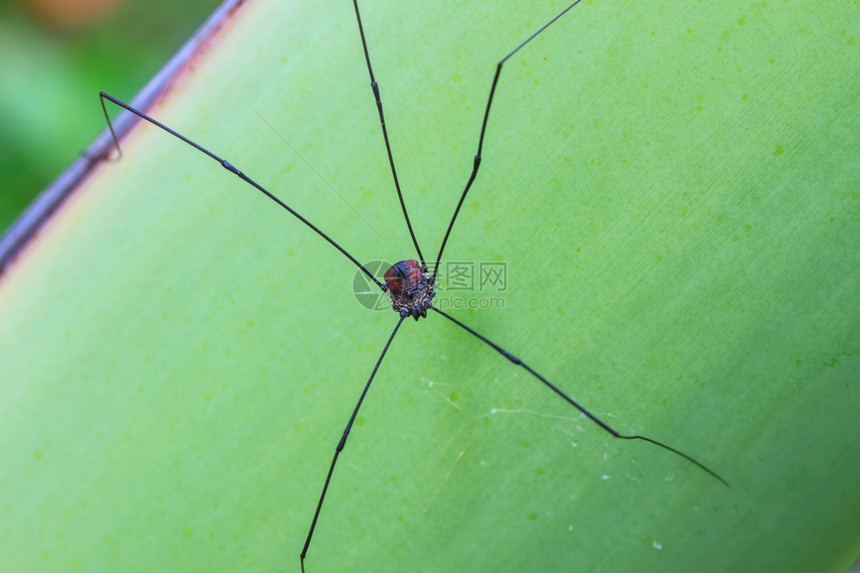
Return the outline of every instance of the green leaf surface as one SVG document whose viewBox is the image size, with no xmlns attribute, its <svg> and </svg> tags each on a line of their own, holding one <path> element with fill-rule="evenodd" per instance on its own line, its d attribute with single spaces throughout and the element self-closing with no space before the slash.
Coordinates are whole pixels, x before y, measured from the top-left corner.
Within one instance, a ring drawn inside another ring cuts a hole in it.
<svg viewBox="0 0 860 573">
<path fill-rule="evenodd" d="M 584 2 L 507 63 L 498 88 L 479 175 L 445 253 L 448 262 L 505 264 L 507 284 L 441 292 L 439 304 L 520 357 L 620 431 L 661 439 L 703 461 L 731 482 L 729 489 L 682 459 L 648 444 L 614 440 L 509 362 L 438 316 L 404 324 L 367 398 L 338 465 L 308 558 L 308 571 L 846 571 L 860 553 L 860 191 L 856 3 L 779 3 Z M 335 445 L 396 317 L 364 308 L 352 294 L 355 267 L 312 232 L 203 155 L 150 126 L 139 125 L 123 143 L 124 158 L 97 168 L 1 280 L 0 318 L 0 571 L 298 571 L 301 549 Z M 347 1 L 318 3 L 248 1 L 149 113 L 238 165 L 364 261 L 414 258 L 392 183 L 352 8 Z M 405 197 L 425 256 L 433 257 L 470 169 L 495 63 L 559 10 L 563 2 L 375 3 L 361 8 Z"/>
</svg>

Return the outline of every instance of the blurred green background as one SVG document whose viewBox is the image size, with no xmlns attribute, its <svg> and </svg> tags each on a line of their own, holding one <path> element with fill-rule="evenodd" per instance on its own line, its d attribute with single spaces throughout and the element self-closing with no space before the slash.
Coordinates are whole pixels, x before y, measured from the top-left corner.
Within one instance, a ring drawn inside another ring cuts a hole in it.
<svg viewBox="0 0 860 573">
<path fill-rule="evenodd" d="M 32 200 L 82 152 L 105 125 L 97 95 L 101 89 L 128 100 L 153 76 L 217 7 L 222 0 L 0 0 L 0 232 L 6 229 Z"/>
</svg>

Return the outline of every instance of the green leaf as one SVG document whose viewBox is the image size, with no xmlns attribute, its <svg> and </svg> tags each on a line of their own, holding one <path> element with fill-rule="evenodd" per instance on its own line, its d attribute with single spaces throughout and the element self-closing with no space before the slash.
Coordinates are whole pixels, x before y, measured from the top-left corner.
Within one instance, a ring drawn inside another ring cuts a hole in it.
<svg viewBox="0 0 860 573">
<path fill-rule="evenodd" d="M 404 324 L 370 391 L 338 465 L 306 563 L 308 571 L 845 571 L 860 553 L 860 384 L 860 183 L 856 28 L 851 3 L 589 3 L 582 3 L 506 64 L 497 92 L 479 174 L 446 250 L 447 262 L 505 264 L 508 287 L 442 292 L 437 303 L 521 358 L 622 433 L 642 433 L 692 454 L 732 482 L 729 489 L 686 461 L 648 444 L 614 440 L 509 362 L 438 316 Z M 0 393 L 0 542 L 3 569 L 11 571 L 298 571 L 301 549 L 335 445 L 396 317 L 366 309 L 352 295 L 355 267 L 307 228 L 204 156 L 152 126 L 140 125 L 123 142 L 123 160 L 100 165 L 36 237 L 0 283 Z M 362 262 L 415 257 L 394 193 L 351 5 L 246 2 L 148 112 L 235 164 L 327 232 Z M 374 3 L 361 8 L 405 198 L 426 257 L 433 257 L 470 169 L 495 63 L 561 9 L 556 3 Z"/>
</svg>

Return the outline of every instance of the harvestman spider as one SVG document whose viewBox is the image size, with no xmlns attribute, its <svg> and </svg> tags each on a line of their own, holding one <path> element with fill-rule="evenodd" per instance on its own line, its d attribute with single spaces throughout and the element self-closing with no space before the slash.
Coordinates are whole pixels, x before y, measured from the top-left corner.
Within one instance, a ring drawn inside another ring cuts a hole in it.
<svg viewBox="0 0 860 573">
<path fill-rule="evenodd" d="M 375 79 L 357 1 L 353 0 L 357 23 L 393 179 L 404 218 L 418 258 L 398 262 L 387 270 L 382 283 L 342 246 L 272 193 L 245 174 L 231 163 L 144 113 L 104 92 L 100 92 L 100 101 L 117 151 L 121 153 L 119 143 L 105 104 L 107 100 L 156 126 L 217 161 L 220 165 L 268 197 L 303 223 L 344 255 L 391 299 L 392 307 L 398 314 L 399 318 L 381 352 L 348 421 L 335 450 L 300 556 L 301 569 L 304 573 L 304 564 L 338 458 L 345 446 L 347 439 L 372 382 L 403 321 L 410 317 L 416 320 L 427 317 L 428 310 L 435 312 L 489 346 L 515 365 L 520 366 L 578 411 L 615 438 L 648 442 L 684 458 L 727 486 L 728 482 L 712 470 L 689 455 L 662 442 L 642 435 L 625 435 L 618 432 L 568 395 L 522 360 L 452 316 L 433 305 L 434 285 L 445 247 L 463 203 L 478 173 L 481 164 L 483 143 L 496 88 L 504 65 L 508 60 L 578 4 L 581 0 L 574 1 L 506 55 L 497 63 L 484 112 L 477 149 L 470 174 L 450 221 L 430 272 L 414 233 L 401 190 L 387 131 L 379 87 Z"/>
</svg>

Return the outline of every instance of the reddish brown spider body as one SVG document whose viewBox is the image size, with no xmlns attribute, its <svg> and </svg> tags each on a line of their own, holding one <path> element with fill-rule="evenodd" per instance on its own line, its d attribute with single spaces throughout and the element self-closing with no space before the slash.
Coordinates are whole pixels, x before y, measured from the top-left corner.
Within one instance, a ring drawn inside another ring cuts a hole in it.
<svg viewBox="0 0 860 573">
<path fill-rule="evenodd" d="M 427 317 L 427 311 L 432 305 L 432 298 L 436 295 L 433 287 L 434 279 L 429 273 L 426 267 L 415 260 L 406 260 L 396 263 L 385 272 L 384 279 L 387 287 L 386 291 L 392 301 L 392 308 L 403 317 L 411 316 L 417 321 L 419 317 Z"/>
</svg>

